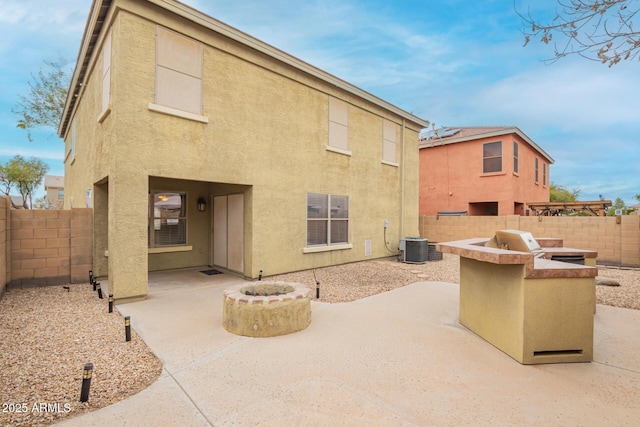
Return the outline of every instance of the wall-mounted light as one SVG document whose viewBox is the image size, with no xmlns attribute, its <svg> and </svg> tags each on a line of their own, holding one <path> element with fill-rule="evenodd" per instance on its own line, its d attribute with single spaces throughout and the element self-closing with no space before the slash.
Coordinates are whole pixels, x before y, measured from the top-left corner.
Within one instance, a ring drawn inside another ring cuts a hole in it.
<svg viewBox="0 0 640 427">
<path fill-rule="evenodd" d="M 197 201 L 197 210 L 201 212 L 204 212 L 206 209 L 206 202 L 204 198 L 199 198 Z"/>
</svg>

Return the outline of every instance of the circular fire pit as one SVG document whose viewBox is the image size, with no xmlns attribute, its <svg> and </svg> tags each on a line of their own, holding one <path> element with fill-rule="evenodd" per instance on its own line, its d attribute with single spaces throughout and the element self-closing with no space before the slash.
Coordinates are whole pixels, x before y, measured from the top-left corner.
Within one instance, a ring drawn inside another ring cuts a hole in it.
<svg viewBox="0 0 640 427">
<path fill-rule="evenodd" d="M 238 335 L 254 337 L 269 337 L 283 335 L 303 330 L 310 324 L 310 290 L 302 284 L 282 282 L 261 281 L 250 285 L 241 285 L 225 290 L 223 296 L 223 327 L 228 331 Z"/>
</svg>

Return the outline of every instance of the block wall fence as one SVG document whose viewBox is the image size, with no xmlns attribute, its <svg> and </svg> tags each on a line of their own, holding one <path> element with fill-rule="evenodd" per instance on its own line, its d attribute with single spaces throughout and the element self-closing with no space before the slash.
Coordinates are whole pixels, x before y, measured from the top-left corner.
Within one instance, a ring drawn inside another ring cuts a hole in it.
<svg viewBox="0 0 640 427">
<path fill-rule="evenodd" d="M 8 289 L 13 288 L 88 282 L 88 272 L 92 269 L 93 237 L 93 229 L 92 210 L 86 208 L 66 210 L 11 210 L 7 197 L 0 197 L 0 272 L 2 276 L 0 296 Z"/>
<path fill-rule="evenodd" d="M 432 242 L 441 242 L 482 237 L 492 237 L 498 229 L 516 229 L 531 232 L 535 238 L 550 237 L 563 239 L 565 247 L 594 250 L 598 252 L 597 263 L 604 265 L 613 265 L 627 267 L 640 267 L 640 215 L 626 215 L 619 217 L 619 224 L 616 217 L 589 217 L 527 216 L 510 215 L 506 216 L 420 216 L 420 235 Z"/>
<path fill-rule="evenodd" d="M 9 246 L 8 242 L 9 236 L 8 232 L 9 222 L 8 223 L 9 199 L 6 197 L 0 197 L 0 299 L 2 299 L 6 290 L 6 285 L 10 279 L 8 266 L 9 262 Z"/>
</svg>

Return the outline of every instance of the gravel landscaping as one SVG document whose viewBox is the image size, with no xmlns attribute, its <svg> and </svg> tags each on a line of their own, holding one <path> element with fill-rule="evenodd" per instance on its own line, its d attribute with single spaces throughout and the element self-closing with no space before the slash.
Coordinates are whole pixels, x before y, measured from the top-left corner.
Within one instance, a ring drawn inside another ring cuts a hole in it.
<svg viewBox="0 0 640 427">
<path fill-rule="evenodd" d="M 67 290 L 60 286 L 9 290 L 0 303 L 0 392 L 2 407 L 0 418 L 0 426 L 46 426 L 67 417 L 74 416 L 113 404 L 146 388 L 158 378 L 162 370 L 162 364 L 132 329 L 130 342 L 125 341 L 124 320 L 115 307 L 112 313 L 108 313 L 108 298 L 100 299 L 90 284 L 75 284 Z M 94 366 L 88 402 L 79 403 L 84 365 L 90 361 Z"/>
<path fill-rule="evenodd" d="M 43 426 L 115 403 L 144 389 L 158 378 L 162 370 L 162 364 L 132 329 L 130 342 L 125 341 L 124 320 L 115 307 L 113 313 L 108 313 L 108 299 L 100 299 L 89 284 L 69 285 L 69 291 L 60 286 L 9 290 L 0 303 L 0 394 L 3 406 L 0 415 L 0 426 Z M 401 263 L 392 258 L 361 262 L 269 277 L 264 279 L 298 282 L 309 286 L 315 296 L 316 278 L 320 283 L 320 301 L 330 303 L 348 302 L 404 286 L 419 281 L 459 282 L 459 258 L 451 254 L 443 254 L 443 259 L 419 265 Z M 640 310 L 640 270 L 599 266 L 599 278 L 613 279 L 621 283 L 618 287 L 596 286 L 597 303 Z M 91 361 L 94 365 L 89 402 L 79 403 L 83 365 Z"/>
<path fill-rule="evenodd" d="M 268 279 L 298 282 L 308 286 L 315 291 L 315 281 L 313 272 L 320 283 L 320 301 L 333 303 L 351 301 L 404 286 L 417 281 L 440 281 L 459 284 L 459 256 L 445 253 L 441 261 L 428 262 L 424 264 L 407 264 L 398 262 L 391 258 L 336 266 L 269 277 Z M 627 269 L 599 266 L 599 278 L 613 279 L 620 283 L 619 287 L 596 286 L 596 303 L 619 307 L 640 310 L 640 269 Z"/>
</svg>

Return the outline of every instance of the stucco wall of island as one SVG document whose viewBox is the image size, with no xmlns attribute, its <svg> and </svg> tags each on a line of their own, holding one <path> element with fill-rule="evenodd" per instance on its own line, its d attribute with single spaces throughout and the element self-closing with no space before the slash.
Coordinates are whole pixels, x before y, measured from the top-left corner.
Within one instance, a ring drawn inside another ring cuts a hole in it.
<svg viewBox="0 0 640 427">
<path fill-rule="evenodd" d="M 478 238 L 437 244 L 438 251 L 460 255 L 460 323 L 522 364 L 589 362 L 593 360 L 593 318 L 595 310 L 595 279 L 598 269 L 588 264 L 594 264 L 597 252 L 563 248 L 546 241 L 543 253 L 535 257 L 533 253 L 486 247 L 487 238 Z M 547 259 L 552 253 L 583 254 L 586 266 Z"/>
</svg>

